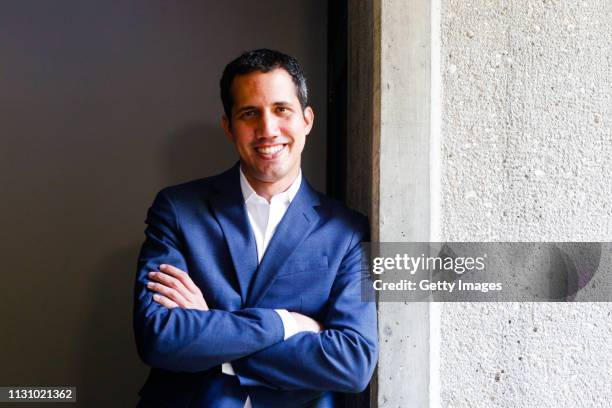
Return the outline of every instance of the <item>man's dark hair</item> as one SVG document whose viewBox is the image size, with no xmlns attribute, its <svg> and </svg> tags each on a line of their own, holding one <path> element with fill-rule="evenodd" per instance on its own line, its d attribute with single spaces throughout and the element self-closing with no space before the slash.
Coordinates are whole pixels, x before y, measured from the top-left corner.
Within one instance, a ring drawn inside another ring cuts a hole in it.
<svg viewBox="0 0 612 408">
<path fill-rule="evenodd" d="M 303 111 L 308 105 L 308 90 L 306 80 L 300 67 L 298 62 L 295 58 L 277 51 L 266 49 L 258 49 L 250 51 L 244 53 L 227 65 L 224 70 L 220 82 L 221 94 L 221 98 L 225 114 L 231 124 L 231 110 L 234 102 L 231 87 L 233 81 L 236 76 L 248 74 L 256 71 L 265 73 L 278 68 L 282 68 L 291 76 L 296 88 L 296 93 Z"/>
</svg>

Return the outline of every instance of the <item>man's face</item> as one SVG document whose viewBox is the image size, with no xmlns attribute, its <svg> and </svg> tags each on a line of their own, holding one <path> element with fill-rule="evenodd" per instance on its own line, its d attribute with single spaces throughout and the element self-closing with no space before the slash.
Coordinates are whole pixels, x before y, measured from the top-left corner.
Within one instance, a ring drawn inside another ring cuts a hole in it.
<svg viewBox="0 0 612 408">
<path fill-rule="evenodd" d="M 234 101 L 232 111 L 231 125 L 224 115 L 223 120 L 223 127 L 228 138 L 234 143 L 240 158 L 243 171 L 251 183 L 276 183 L 288 187 L 299 172 L 301 155 L 305 144 L 306 135 L 311 131 L 314 115 L 310 106 L 302 111 L 291 76 L 283 69 L 275 69 L 265 73 L 256 71 L 245 75 L 240 75 L 234 78 L 231 89 Z"/>
</svg>

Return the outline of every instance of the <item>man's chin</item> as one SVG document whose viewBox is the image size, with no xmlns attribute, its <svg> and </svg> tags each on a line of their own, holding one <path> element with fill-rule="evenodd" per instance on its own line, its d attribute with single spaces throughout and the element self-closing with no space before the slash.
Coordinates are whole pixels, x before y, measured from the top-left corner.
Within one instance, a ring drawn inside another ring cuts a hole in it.
<svg viewBox="0 0 612 408">
<path fill-rule="evenodd" d="M 272 174 L 274 175 L 267 174 L 263 174 L 257 179 L 261 182 L 268 183 L 272 184 L 280 181 L 284 179 L 283 175 Z"/>
<path fill-rule="evenodd" d="M 272 170 L 268 169 L 258 173 L 257 178 L 260 182 L 269 183 L 274 183 L 279 182 L 285 180 L 288 175 L 289 175 L 289 171 L 282 171 L 285 169 L 276 169 Z"/>
<path fill-rule="evenodd" d="M 274 183 L 286 180 L 287 177 L 293 172 L 290 164 L 284 162 L 280 163 L 256 163 L 259 165 L 247 167 L 246 172 L 243 164 L 243 171 L 251 178 L 255 178 L 257 181 L 265 183 Z"/>
<path fill-rule="evenodd" d="M 284 166 L 280 163 L 264 163 L 256 167 L 254 174 L 260 181 L 273 182 L 278 180 L 288 173 Z"/>
</svg>

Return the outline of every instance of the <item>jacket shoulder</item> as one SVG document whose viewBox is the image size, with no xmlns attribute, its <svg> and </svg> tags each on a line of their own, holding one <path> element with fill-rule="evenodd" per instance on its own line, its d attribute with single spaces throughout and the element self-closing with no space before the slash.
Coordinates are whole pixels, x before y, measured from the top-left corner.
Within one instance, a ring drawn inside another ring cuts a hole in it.
<svg viewBox="0 0 612 408">
<path fill-rule="evenodd" d="M 367 216 L 355 210 L 351 209 L 341 202 L 333 198 L 327 196 L 321 193 L 317 192 L 320 202 L 320 209 L 326 218 L 342 224 L 350 229 L 355 231 L 369 239 L 369 222 Z"/>
</svg>

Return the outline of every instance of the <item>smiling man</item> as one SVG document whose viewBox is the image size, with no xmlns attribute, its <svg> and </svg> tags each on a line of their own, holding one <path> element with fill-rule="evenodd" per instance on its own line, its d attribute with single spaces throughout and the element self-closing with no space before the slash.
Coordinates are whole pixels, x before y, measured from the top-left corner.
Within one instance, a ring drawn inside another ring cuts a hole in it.
<svg viewBox="0 0 612 408">
<path fill-rule="evenodd" d="M 314 111 L 308 106 L 306 81 L 295 58 L 265 48 L 246 53 L 227 65 L 221 79 L 221 97 L 224 109 L 222 127 L 238 153 L 239 163 L 222 174 L 163 189 L 156 197 L 148 213 L 146 235 L 139 258 L 135 289 L 134 327 L 138 351 L 143 361 L 152 367 L 147 381 L 140 392 L 140 407 L 338 407 L 337 393 L 359 392 L 367 386 L 376 363 L 377 351 L 375 304 L 361 301 L 362 257 L 361 242 L 368 237 L 366 218 L 313 190 L 301 173 L 301 155 L 314 120 Z"/>
</svg>

